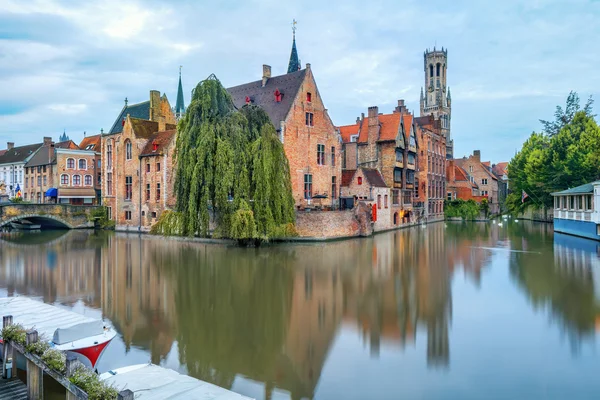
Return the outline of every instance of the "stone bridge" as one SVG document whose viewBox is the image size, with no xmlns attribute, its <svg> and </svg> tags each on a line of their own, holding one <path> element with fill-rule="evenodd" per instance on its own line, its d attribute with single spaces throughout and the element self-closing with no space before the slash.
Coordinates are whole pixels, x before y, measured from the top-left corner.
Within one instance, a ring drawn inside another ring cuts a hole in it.
<svg viewBox="0 0 600 400">
<path fill-rule="evenodd" d="M 103 206 L 82 206 L 55 204 L 37 204 L 11 203 L 9 204 L 0 204 L 0 228 L 23 219 L 25 219 L 35 224 L 41 224 L 43 228 L 63 228 L 70 229 L 93 228 L 95 223 L 89 219 L 89 215 L 96 209 Z"/>
</svg>

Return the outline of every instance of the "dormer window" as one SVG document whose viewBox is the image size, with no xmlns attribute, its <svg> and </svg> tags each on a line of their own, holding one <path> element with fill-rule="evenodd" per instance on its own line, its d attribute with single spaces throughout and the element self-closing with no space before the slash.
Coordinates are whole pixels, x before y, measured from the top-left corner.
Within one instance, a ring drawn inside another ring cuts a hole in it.
<svg viewBox="0 0 600 400">
<path fill-rule="evenodd" d="M 358 177 L 357 179 L 357 183 L 358 185 L 362 185 L 362 177 Z"/>
<path fill-rule="evenodd" d="M 276 89 L 274 93 L 275 101 L 277 102 L 281 102 L 283 94 L 277 89 Z"/>
<path fill-rule="evenodd" d="M 246 104 L 250 104 L 251 102 L 251 98 L 248 96 L 245 97 L 245 102 Z"/>
<path fill-rule="evenodd" d="M 158 148 L 158 143 L 154 142 L 153 141 L 152 146 L 153 150 L 151 151 L 156 152 Z"/>
<path fill-rule="evenodd" d="M 307 92 L 306 96 L 306 100 L 307 102 L 311 102 L 312 100 L 312 94 L 309 92 Z"/>
</svg>

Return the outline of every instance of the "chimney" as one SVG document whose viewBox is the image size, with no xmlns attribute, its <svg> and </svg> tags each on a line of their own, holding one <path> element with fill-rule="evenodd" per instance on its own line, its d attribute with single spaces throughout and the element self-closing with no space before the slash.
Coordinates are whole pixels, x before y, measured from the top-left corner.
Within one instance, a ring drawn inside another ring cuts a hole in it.
<svg viewBox="0 0 600 400">
<path fill-rule="evenodd" d="M 455 182 L 456 179 L 455 174 L 454 161 L 455 160 L 451 159 L 447 161 L 447 172 L 448 182 Z"/>
<path fill-rule="evenodd" d="M 311 69 L 311 64 L 309 63 L 308 62 L 305 66 L 306 69 L 309 70 Z"/>
<path fill-rule="evenodd" d="M 474 150 L 473 155 L 473 157 L 477 160 L 475 161 L 480 162 L 480 150 Z"/>
<path fill-rule="evenodd" d="M 395 112 L 399 113 L 404 111 L 406 110 L 405 103 L 404 99 L 400 99 L 399 101 L 398 99 L 398 104 L 395 110 Z"/>
<path fill-rule="evenodd" d="M 379 120 L 378 117 L 378 106 L 373 106 L 368 108 L 368 112 L 369 126 L 378 125 Z"/>
<path fill-rule="evenodd" d="M 160 92 L 156 90 L 151 90 L 150 93 L 150 112 L 149 119 L 152 121 L 158 122 L 160 115 Z"/>
<path fill-rule="evenodd" d="M 267 82 L 270 77 L 271 79 L 271 66 L 264 64 L 263 65 L 263 70 L 262 83 L 262 87 L 265 87 Z"/>
<path fill-rule="evenodd" d="M 357 125 L 360 124 L 361 119 L 359 118 L 361 117 L 357 117 L 356 122 Z"/>
<path fill-rule="evenodd" d="M 7 150 L 10 150 L 14 148 L 14 142 L 7 142 Z"/>
<path fill-rule="evenodd" d="M 52 138 L 50 137 L 44 137 L 43 140 L 43 144 L 46 145 L 50 145 L 52 142 Z"/>
</svg>

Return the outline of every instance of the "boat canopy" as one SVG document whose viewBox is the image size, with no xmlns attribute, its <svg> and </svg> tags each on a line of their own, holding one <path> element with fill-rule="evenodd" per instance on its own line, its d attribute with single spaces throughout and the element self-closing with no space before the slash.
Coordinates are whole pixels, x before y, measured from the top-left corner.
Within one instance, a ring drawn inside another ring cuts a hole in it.
<svg viewBox="0 0 600 400">
<path fill-rule="evenodd" d="M 104 323 L 100 320 L 95 320 L 95 321 L 80 323 L 67 328 L 57 328 L 53 336 L 53 342 L 58 345 L 67 343 L 86 338 L 87 337 L 99 335 L 104 332 Z"/>
</svg>

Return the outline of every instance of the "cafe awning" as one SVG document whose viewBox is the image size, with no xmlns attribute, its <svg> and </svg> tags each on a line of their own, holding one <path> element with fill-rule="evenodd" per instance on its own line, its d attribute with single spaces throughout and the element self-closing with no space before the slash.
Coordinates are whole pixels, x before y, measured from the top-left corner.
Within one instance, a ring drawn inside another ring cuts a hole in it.
<svg viewBox="0 0 600 400">
<path fill-rule="evenodd" d="M 58 189 L 58 198 L 65 198 L 69 199 L 74 198 L 96 198 L 96 193 L 94 189 L 90 187 L 91 188 L 62 188 Z"/>
<path fill-rule="evenodd" d="M 57 197 L 57 189 L 55 188 L 51 188 L 47 190 L 45 194 L 46 197 Z"/>
</svg>

